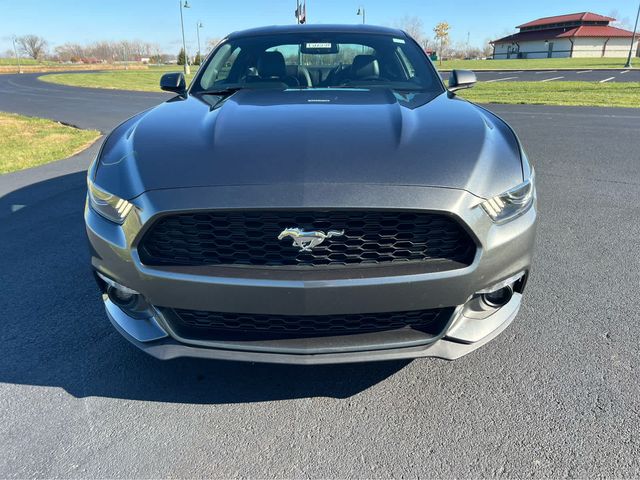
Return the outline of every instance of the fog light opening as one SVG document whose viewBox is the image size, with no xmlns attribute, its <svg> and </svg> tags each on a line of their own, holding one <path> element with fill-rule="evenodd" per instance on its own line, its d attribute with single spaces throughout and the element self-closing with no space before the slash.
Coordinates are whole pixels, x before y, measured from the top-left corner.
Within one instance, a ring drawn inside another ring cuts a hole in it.
<svg viewBox="0 0 640 480">
<path fill-rule="evenodd" d="M 129 316 L 135 319 L 148 319 L 154 317 L 155 312 L 152 307 L 140 293 L 113 280 L 101 273 L 96 271 L 96 276 L 103 282 L 103 288 L 106 288 L 106 294 L 109 300 Z"/>
<path fill-rule="evenodd" d="M 137 302 L 137 298 L 139 295 L 130 292 L 119 288 L 115 286 L 107 286 L 107 294 L 110 300 L 115 304 L 121 308 L 130 308 L 134 306 Z"/>
<path fill-rule="evenodd" d="M 510 285 L 502 288 L 495 291 L 482 294 L 482 299 L 484 303 L 491 307 L 495 308 L 499 308 L 505 305 L 510 301 L 513 296 L 513 287 Z"/>
</svg>

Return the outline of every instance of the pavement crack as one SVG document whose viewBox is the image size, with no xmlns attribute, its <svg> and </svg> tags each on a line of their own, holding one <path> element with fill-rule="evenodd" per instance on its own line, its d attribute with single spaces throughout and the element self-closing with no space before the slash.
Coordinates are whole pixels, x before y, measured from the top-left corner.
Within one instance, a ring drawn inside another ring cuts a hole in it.
<svg viewBox="0 0 640 480">
<path fill-rule="evenodd" d="M 623 185 L 640 186 L 640 183 L 636 182 L 632 182 L 619 180 L 613 180 L 605 179 L 597 177 L 584 177 L 584 179 L 593 181 L 606 183 Z M 542 175 L 553 177 L 565 179 L 574 179 L 574 177 L 569 175 L 565 175 L 549 173 L 545 173 Z"/>
</svg>

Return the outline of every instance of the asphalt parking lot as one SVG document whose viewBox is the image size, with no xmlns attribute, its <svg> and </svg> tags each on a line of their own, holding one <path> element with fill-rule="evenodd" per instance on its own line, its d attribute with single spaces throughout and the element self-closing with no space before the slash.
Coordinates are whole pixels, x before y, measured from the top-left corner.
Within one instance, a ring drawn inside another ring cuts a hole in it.
<svg viewBox="0 0 640 480">
<path fill-rule="evenodd" d="M 106 318 L 89 271 L 82 215 L 85 191 L 84 171 L 97 146 L 69 160 L 0 177 L 0 303 L 2 307 L 0 337 L 0 477 L 140 477 L 489 477 L 640 477 L 640 315 L 636 304 L 640 294 L 640 171 L 640 110 L 594 108 L 491 105 L 518 133 L 536 166 L 541 216 L 535 267 L 520 316 L 501 336 L 473 354 L 453 363 L 437 360 L 315 367 L 301 367 L 181 360 L 162 363 L 142 354 L 113 330 Z M 0 76 L 0 110 L 47 117 L 108 132 L 117 122 L 168 97 L 163 95 L 77 89 L 45 84 L 26 76 Z"/>
</svg>

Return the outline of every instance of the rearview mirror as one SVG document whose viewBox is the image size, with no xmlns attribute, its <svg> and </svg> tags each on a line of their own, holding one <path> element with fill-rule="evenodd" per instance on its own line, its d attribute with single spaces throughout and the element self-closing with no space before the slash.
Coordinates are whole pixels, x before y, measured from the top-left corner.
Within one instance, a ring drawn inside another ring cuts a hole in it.
<svg viewBox="0 0 640 480">
<path fill-rule="evenodd" d="M 300 45 L 300 53 L 303 54 L 319 55 L 324 54 L 335 54 L 339 53 L 339 45 L 335 43 L 329 42 L 307 42 Z"/>
<path fill-rule="evenodd" d="M 160 85 L 161 90 L 180 94 L 184 94 L 186 91 L 186 81 L 183 73 L 167 73 L 161 76 Z"/>
<path fill-rule="evenodd" d="M 453 92 L 454 91 L 467 88 L 471 88 L 477 81 L 477 78 L 474 72 L 470 70 L 453 70 L 450 75 L 449 80 L 449 90 Z"/>
</svg>

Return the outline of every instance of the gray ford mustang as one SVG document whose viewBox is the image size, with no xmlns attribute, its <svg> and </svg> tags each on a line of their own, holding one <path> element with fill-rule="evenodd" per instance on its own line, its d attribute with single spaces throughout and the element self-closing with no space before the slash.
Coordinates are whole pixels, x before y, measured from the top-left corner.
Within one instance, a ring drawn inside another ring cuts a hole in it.
<svg viewBox="0 0 640 480">
<path fill-rule="evenodd" d="M 519 310 L 531 265 L 537 217 L 533 170 L 512 128 L 494 114 L 457 97 L 454 92 L 476 82 L 472 71 L 453 71 L 447 89 L 427 56 L 407 33 L 377 26 L 321 26 L 262 27 L 229 35 L 213 50 L 187 89 L 183 74 L 166 74 L 160 85 L 177 96 L 124 122 L 109 135 L 88 172 L 88 191 L 85 218 L 91 249 L 91 260 L 110 322 L 131 342 L 157 358 L 191 357 L 301 364 L 350 362 L 419 357 L 459 358 L 493 339 L 511 323 Z"/>
</svg>

